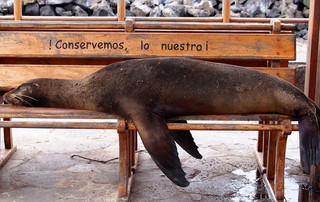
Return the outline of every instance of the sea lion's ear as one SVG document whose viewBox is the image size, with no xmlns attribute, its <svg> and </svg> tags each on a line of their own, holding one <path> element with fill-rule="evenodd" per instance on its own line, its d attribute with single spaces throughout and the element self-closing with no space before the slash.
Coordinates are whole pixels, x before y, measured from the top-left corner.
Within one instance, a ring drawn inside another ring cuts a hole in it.
<svg viewBox="0 0 320 202">
<path fill-rule="evenodd" d="M 132 119 L 133 122 L 137 128 L 143 143 L 146 149 L 156 164 L 169 179 L 173 182 L 179 186 L 185 187 L 189 185 L 189 183 L 185 177 L 185 173 L 182 169 L 177 150 L 175 143 L 167 127 L 165 120 L 160 116 L 149 111 L 145 108 L 140 107 L 138 112 L 133 114 Z"/>
<path fill-rule="evenodd" d="M 39 87 L 41 86 L 37 83 L 33 83 L 34 86 L 38 88 Z"/>
</svg>

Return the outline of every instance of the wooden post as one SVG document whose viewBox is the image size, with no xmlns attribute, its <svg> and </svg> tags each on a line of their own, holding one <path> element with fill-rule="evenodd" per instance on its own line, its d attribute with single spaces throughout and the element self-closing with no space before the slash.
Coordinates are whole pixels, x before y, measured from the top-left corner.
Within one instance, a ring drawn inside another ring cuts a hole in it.
<svg viewBox="0 0 320 202">
<path fill-rule="evenodd" d="M 275 173 L 275 165 L 276 147 L 277 136 L 278 132 L 276 131 L 270 131 L 269 140 L 268 152 L 267 159 L 267 178 L 270 179 L 274 179 Z M 274 123 L 278 124 L 278 122 L 271 122 L 270 124 Z"/>
<path fill-rule="evenodd" d="M 284 120 L 283 119 L 282 124 L 284 128 L 283 131 L 278 132 L 276 146 L 276 159 L 275 163 L 276 167 L 275 172 L 274 186 L 274 190 L 275 196 L 277 200 L 284 200 L 284 179 L 285 159 L 287 138 L 287 136 L 291 134 L 292 130 L 291 120 Z"/>
<path fill-rule="evenodd" d="M 263 160 L 262 165 L 265 167 L 267 167 L 267 158 L 269 147 L 269 141 L 270 131 L 263 131 Z M 262 122 L 265 124 L 269 124 L 269 122 L 267 121 Z"/>
<path fill-rule="evenodd" d="M 230 21 L 230 0 L 223 0 L 223 9 L 222 11 L 223 23 L 229 23 Z"/>
<path fill-rule="evenodd" d="M 124 21 L 125 19 L 125 15 L 126 7 L 125 9 L 126 5 L 125 0 L 117 0 L 117 13 L 118 21 Z"/>
<path fill-rule="evenodd" d="M 128 183 L 129 185 L 128 178 L 128 172 L 129 164 L 128 166 L 129 161 L 128 157 L 129 155 L 127 147 L 128 147 L 128 136 L 126 128 L 126 122 L 123 118 L 118 120 L 118 125 L 117 130 L 119 137 L 119 158 L 120 162 L 119 167 L 119 178 L 120 182 L 119 183 L 118 193 L 119 197 L 124 197 L 128 195 Z"/>
<path fill-rule="evenodd" d="M 319 36 L 320 30 L 319 31 L 320 17 L 320 2 L 316 0 L 311 0 L 310 3 L 309 27 L 308 36 L 307 62 L 305 80 L 305 93 L 308 97 L 316 102 L 319 107 L 320 101 L 320 64 L 320 52 L 319 48 L 320 44 Z"/>
<path fill-rule="evenodd" d="M 20 0 L 14 0 L 14 20 L 21 20 L 22 16 L 22 1 Z"/>
<path fill-rule="evenodd" d="M 274 184 L 274 188 L 275 196 L 277 200 L 283 200 L 284 198 L 284 175 L 285 161 L 286 145 L 287 139 L 287 135 L 285 135 L 281 132 L 278 132 L 277 142 L 276 151 L 276 166 Z"/>
<path fill-rule="evenodd" d="M 12 129 L 10 128 L 4 128 L 4 140 L 5 148 L 8 149 L 12 149 L 13 147 L 12 133 Z M 9 120 L 11 119 L 8 118 L 4 119 L 4 121 L 11 121 Z"/>
</svg>

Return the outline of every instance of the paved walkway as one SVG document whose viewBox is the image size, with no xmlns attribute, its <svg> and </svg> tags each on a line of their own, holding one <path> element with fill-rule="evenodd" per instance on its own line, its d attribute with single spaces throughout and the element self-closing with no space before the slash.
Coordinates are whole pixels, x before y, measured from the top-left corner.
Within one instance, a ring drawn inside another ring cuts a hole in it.
<svg viewBox="0 0 320 202">
<path fill-rule="evenodd" d="M 70 158 L 71 155 L 76 154 L 100 160 L 107 160 L 118 156 L 118 141 L 117 134 L 113 131 L 91 130 L 78 130 L 14 129 L 14 142 L 18 146 L 18 150 L 11 159 L 0 171 L 0 201 L 116 201 L 118 178 L 118 160 L 105 164 L 76 158 Z M 140 144 L 139 164 L 135 176 L 130 201 L 241 201 L 264 200 L 265 192 L 260 180 L 256 180 L 256 164 L 253 152 L 257 138 L 255 132 L 230 132 L 194 131 L 194 137 L 203 156 L 201 160 L 194 159 L 185 152 L 179 149 L 180 158 L 188 179 L 192 183 L 186 188 L 180 188 L 171 183 L 158 169 Z M 297 201 L 299 194 L 299 185 L 306 185 L 308 178 L 302 172 L 299 166 L 298 134 L 296 132 L 288 138 L 288 144 L 286 165 L 286 194 L 288 201 Z"/>
</svg>

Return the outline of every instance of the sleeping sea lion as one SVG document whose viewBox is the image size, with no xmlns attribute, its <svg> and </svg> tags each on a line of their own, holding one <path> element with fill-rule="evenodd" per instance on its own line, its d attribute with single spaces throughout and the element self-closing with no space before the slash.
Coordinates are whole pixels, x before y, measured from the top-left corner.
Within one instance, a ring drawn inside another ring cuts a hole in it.
<svg viewBox="0 0 320 202">
<path fill-rule="evenodd" d="M 112 64 L 80 80 L 46 79 L 42 78 L 31 80 L 4 95 L 5 102 L 10 104 L 38 107 L 54 107 L 93 110 L 119 115 L 127 119 L 131 119 L 136 126 L 145 147 L 157 165 L 169 179 L 178 185 L 184 187 L 189 185 L 181 166 L 174 140 L 193 156 L 197 158 L 201 157 L 189 131 L 168 131 L 165 119 L 170 117 L 184 115 L 229 114 L 274 113 L 284 114 L 297 118 L 299 123 L 301 164 L 305 173 L 309 173 L 311 165 L 319 165 L 320 161 L 319 136 L 319 129 L 320 111 L 314 102 L 309 99 L 297 88 L 283 80 L 262 72 L 237 66 L 184 58 L 173 58 L 134 59 Z"/>
</svg>

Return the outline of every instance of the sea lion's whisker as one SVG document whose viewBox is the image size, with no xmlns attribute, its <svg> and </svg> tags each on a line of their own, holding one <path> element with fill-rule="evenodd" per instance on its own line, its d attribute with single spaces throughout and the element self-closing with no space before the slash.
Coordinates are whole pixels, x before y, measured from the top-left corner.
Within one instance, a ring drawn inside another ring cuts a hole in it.
<svg viewBox="0 0 320 202">
<path fill-rule="evenodd" d="M 19 96 L 26 97 L 35 101 L 38 102 L 38 100 L 30 96 L 26 95 L 21 95 Z"/>
<path fill-rule="evenodd" d="M 34 106 L 27 101 L 20 97 L 16 95 L 15 98 L 22 102 L 28 103 L 27 104 L 31 107 L 32 107 Z"/>
</svg>

